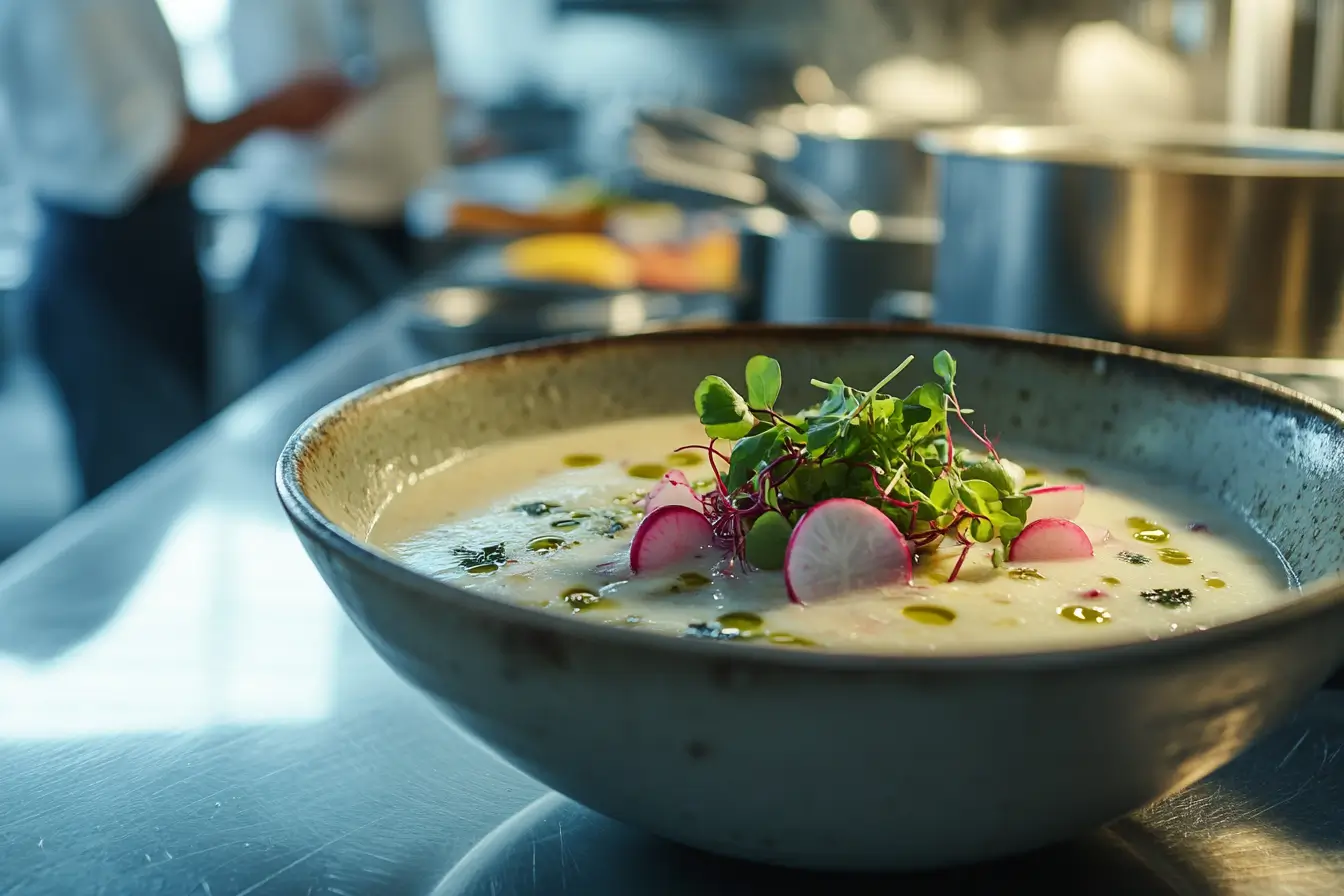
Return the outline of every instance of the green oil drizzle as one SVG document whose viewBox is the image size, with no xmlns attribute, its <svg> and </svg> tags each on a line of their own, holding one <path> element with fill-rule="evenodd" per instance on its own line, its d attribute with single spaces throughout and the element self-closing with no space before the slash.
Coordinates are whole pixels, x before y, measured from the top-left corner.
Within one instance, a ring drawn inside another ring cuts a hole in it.
<svg viewBox="0 0 1344 896">
<path fill-rule="evenodd" d="M 1162 526 L 1148 519 L 1136 516 L 1128 518 L 1127 523 L 1131 529 L 1133 538 L 1141 542 L 1152 544 L 1159 544 L 1167 542 L 1170 537 L 1170 532 Z"/>
<path fill-rule="evenodd" d="M 1010 578 L 1020 581 L 1042 581 L 1046 579 L 1039 571 L 1033 568 L 1023 567 L 1017 567 L 1009 570 L 1008 574 Z"/>
<path fill-rule="evenodd" d="M 528 550 L 534 553 L 545 555 L 550 554 L 566 546 L 565 541 L 559 537 L 551 536 L 541 536 L 531 540 L 528 544 Z"/>
<path fill-rule="evenodd" d="M 1056 611 L 1061 618 L 1074 622 L 1088 624 L 1104 624 L 1111 621 L 1111 615 L 1108 611 L 1094 607 L 1075 605 L 1060 606 Z"/>
<path fill-rule="evenodd" d="M 1103 576 L 1101 579 L 1102 583 L 1113 587 L 1121 584 L 1121 580 L 1112 576 Z"/>
<path fill-rule="evenodd" d="M 492 574 L 500 568 L 498 564 L 491 562 L 470 566 L 467 570 L 469 574 L 475 576 Z"/>
<path fill-rule="evenodd" d="M 565 519 L 557 520 L 551 523 L 552 527 L 557 529 L 568 530 L 579 527 L 582 523 L 580 519 Z"/>
<path fill-rule="evenodd" d="M 772 632 L 767 636 L 767 640 L 773 644 L 807 647 L 813 647 L 817 646 L 816 642 L 804 637 L 798 636 L 783 632 Z"/>
<path fill-rule="evenodd" d="M 627 474 L 634 478 L 650 480 L 659 480 L 667 473 L 668 469 L 665 465 L 650 463 L 632 465 L 626 470 Z"/>
<path fill-rule="evenodd" d="M 669 592 L 675 594 L 698 589 L 710 585 L 711 579 L 708 577 L 696 572 L 686 572 L 681 574 L 677 578 L 677 582 L 669 588 Z"/>
<path fill-rule="evenodd" d="M 903 608 L 902 612 L 905 617 L 915 622 L 927 625 L 945 626 L 952 624 L 956 617 L 956 613 L 948 608 L 934 605 L 913 605 Z"/>
<path fill-rule="evenodd" d="M 566 466 L 576 468 L 591 467 L 601 464 L 603 460 L 600 455 L 592 454 L 573 454 L 562 457 L 562 463 Z"/>
<path fill-rule="evenodd" d="M 617 605 L 615 601 L 601 596 L 593 590 L 584 586 L 577 586 L 561 592 L 560 599 L 577 613 L 596 608 L 611 608 Z"/>
<path fill-rule="evenodd" d="M 1202 578 L 1207 587 L 1218 589 L 1225 588 L 1227 583 L 1221 577 L 1205 575 Z"/>
<path fill-rule="evenodd" d="M 1171 548 L 1163 548 L 1158 551 L 1159 559 L 1163 562 L 1168 564 L 1181 566 L 1190 565 L 1192 561 L 1189 555 L 1182 551 Z"/>
<path fill-rule="evenodd" d="M 675 452 L 667 456 L 666 461 L 671 467 L 686 467 L 698 465 L 703 462 L 704 458 L 699 454 L 687 451 L 685 452 Z"/>
<path fill-rule="evenodd" d="M 735 630 L 741 633 L 758 632 L 764 625 L 763 619 L 758 615 L 747 612 L 731 612 L 719 616 L 716 621 L 726 630 Z"/>
</svg>

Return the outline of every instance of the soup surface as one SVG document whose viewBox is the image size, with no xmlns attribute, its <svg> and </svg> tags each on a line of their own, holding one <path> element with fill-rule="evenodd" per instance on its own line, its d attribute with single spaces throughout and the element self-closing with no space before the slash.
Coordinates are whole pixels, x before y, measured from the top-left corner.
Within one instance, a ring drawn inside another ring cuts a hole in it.
<svg viewBox="0 0 1344 896">
<path fill-rule="evenodd" d="M 782 572 L 744 569 L 713 548 L 657 572 L 632 574 L 629 563 L 630 539 L 641 518 L 640 499 L 670 468 L 680 469 L 702 490 L 709 489 L 712 475 L 704 453 L 674 453 L 677 447 L 706 441 L 700 422 L 690 415 L 626 421 L 493 446 L 462 458 L 403 491 L 383 510 L 368 540 L 416 570 L 484 595 L 601 625 L 648 629 L 674 636 L 749 640 L 788 649 L 834 649 L 848 652 L 961 653 L 1058 649 L 1158 638 L 1259 614 L 1292 597 L 1289 576 L 1274 549 L 1244 524 L 1118 472 L 1076 465 L 1065 459 L 1006 453 L 1025 468 L 1027 482 L 1086 483 L 1086 499 L 1076 521 L 1098 535 L 1093 558 L 1033 563 L 994 563 L 989 545 L 972 547 L 954 581 L 948 581 L 961 550 L 944 545 L 916 556 L 914 584 L 863 590 L 802 605 L 789 601 Z"/>
</svg>

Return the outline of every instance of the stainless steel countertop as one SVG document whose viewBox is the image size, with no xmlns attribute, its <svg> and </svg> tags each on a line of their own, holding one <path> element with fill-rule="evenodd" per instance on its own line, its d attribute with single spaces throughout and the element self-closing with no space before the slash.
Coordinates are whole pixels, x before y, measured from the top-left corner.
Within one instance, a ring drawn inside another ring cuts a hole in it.
<svg viewBox="0 0 1344 896">
<path fill-rule="evenodd" d="M 1288 725 L 1214 778 L 1143 814 L 1075 844 L 994 866 L 900 880 L 820 878 L 721 861 L 654 841 L 551 795 L 442 721 L 426 700 L 393 677 L 348 624 L 288 528 L 272 489 L 272 463 L 289 431 L 320 405 L 370 380 L 425 360 L 403 333 L 397 307 L 361 324 L 233 407 L 197 436 L 0 567 L 0 894 L 203 894 L 209 896 L 316 894 L 661 894 L 789 891 L 946 893 L 1015 892 L 1063 883 L 1079 893 L 1338 894 L 1344 884 L 1344 693 L 1322 692 Z"/>
</svg>

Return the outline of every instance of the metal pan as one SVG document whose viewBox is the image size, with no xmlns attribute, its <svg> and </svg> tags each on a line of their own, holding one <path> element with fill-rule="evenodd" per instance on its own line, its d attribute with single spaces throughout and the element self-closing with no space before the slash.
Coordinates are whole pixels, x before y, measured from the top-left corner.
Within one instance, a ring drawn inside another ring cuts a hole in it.
<svg viewBox="0 0 1344 896">
<path fill-rule="evenodd" d="M 928 133 L 920 144 L 939 158 L 940 214 L 945 226 L 934 273 L 935 318 L 943 322 L 992 325 L 1096 337 L 1193 354 L 1228 356 L 1337 357 L 1344 355 L 1344 135 L 1299 131 L 1186 126 L 1119 134 L 1064 127 L 981 127 Z"/>
</svg>

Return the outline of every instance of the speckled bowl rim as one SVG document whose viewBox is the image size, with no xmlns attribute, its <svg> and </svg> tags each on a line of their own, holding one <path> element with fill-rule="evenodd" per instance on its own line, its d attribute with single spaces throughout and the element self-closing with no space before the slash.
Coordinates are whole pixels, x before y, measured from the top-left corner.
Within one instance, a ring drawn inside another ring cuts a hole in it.
<svg viewBox="0 0 1344 896">
<path fill-rule="evenodd" d="M 906 336 L 1035 347 L 1042 351 L 1140 360 L 1175 375 L 1214 380 L 1313 415 L 1344 432 L 1344 412 L 1274 382 L 1198 360 L 1139 347 L 1076 337 L 972 327 L 866 323 L 805 326 L 771 324 L 668 330 L 615 337 L 549 339 L 495 348 L 436 361 L 381 379 L 338 399 L 316 412 L 290 436 L 276 464 L 276 488 L 287 515 L 303 533 L 367 571 L 429 600 L 445 601 L 463 612 L 487 617 L 503 625 L 527 627 L 564 640 L 627 648 L 634 646 L 653 652 L 764 667 L 786 667 L 822 671 L 915 672 L 1026 672 L 1135 664 L 1230 649 L 1305 623 L 1344 602 L 1344 572 L 1307 583 L 1298 599 L 1256 616 L 1166 638 L 1060 650 L 902 655 L 823 650 L 809 651 L 671 637 L 666 634 L 602 626 L 465 591 L 406 567 L 328 519 L 306 498 L 299 473 L 299 459 L 306 446 L 319 442 L 347 408 L 360 404 L 370 405 L 460 371 L 614 346 L 750 339 L 752 334 L 775 339 L 846 339 Z"/>
</svg>

